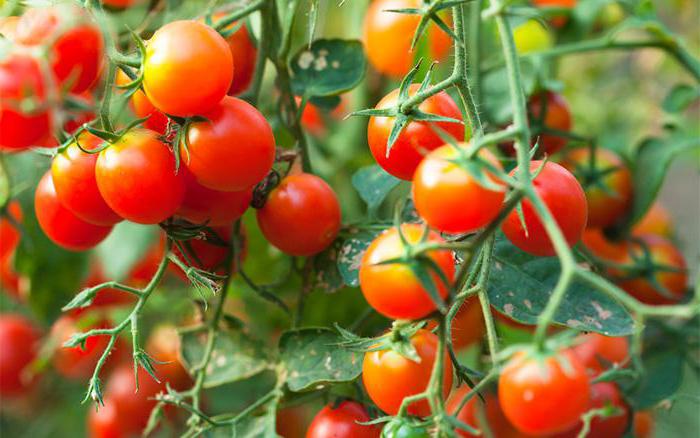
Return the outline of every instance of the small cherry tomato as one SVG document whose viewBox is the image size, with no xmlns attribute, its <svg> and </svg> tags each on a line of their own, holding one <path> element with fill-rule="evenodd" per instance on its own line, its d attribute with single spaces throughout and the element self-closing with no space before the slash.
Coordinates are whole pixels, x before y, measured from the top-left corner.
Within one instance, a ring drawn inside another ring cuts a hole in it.
<svg viewBox="0 0 700 438">
<path fill-rule="evenodd" d="M 411 180 L 416 169 L 426 153 L 445 144 L 444 140 L 433 130 L 431 123 L 413 121 L 406 125 L 397 138 L 387 156 L 387 147 L 390 134 L 395 122 L 395 117 L 388 117 L 372 116 L 369 120 L 367 131 L 369 146 L 372 154 L 377 162 L 384 170 L 398 178 L 406 180 Z M 441 92 L 428 98 L 416 108 L 423 112 L 451 118 L 462 121 L 462 115 L 457 105 L 447 93 Z M 458 142 L 464 140 L 464 127 L 462 123 L 440 122 L 434 124 L 449 134 Z M 396 107 L 400 91 L 396 89 L 388 94 L 376 105 L 375 109 L 382 109 Z M 409 88 L 409 95 L 415 94 L 419 88 L 419 84 L 412 84 Z"/>
<path fill-rule="evenodd" d="M 0 218 L 0 259 L 7 257 L 16 249 L 19 243 L 21 236 L 20 232 L 13 223 L 21 224 L 23 217 L 23 213 L 20 205 L 18 201 L 14 200 L 8 203 Z"/>
<path fill-rule="evenodd" d="M 397 414 L 404 398 L 413 395 L 424 392 L 428 385 L 431 377 L 434 362 L 438 353 L 438 337 L 429 331 L 421 329 L 409 340 L 420 358 L 420 362 L 415 362 L 391 350 L 382 350 L 366 352 L 364 357 L 362 377 L 365 388 L 369 396 L 376 405 L 390 416 Z M 443 360 L 443 397 L 447 396 L 452 385 L 452 364 L 446 351 Z M 431 410 L 427 400 L 421 400 L 410 404 L 407 410 L 408 414 L 424 417 L 430 415 Z"/>
<path fill-rule="evenodd" d="M 562 432 L 574 426 L 588 409 L 590 398 L 590 384 L 584 366 L 577 357 L 568 350 L 545 356 L 539 356 L 523 351 L 517 353 L 508 361 L 499 378 L 498 389 L 499 400 L 506 417 L 520 431 L 531 434 L 549 435 Z"/>
<path fill-rule="evenodd" d="M 112 230 L 112 226 L 104 226 L 96 225 L 83 221 L 62 205 L 58 198 L 50 170 L 41 179 L 36 189 L 35 196 L 35 213 L 40 226 L 49 239 L 58 245 L 69 250 L 80 251 L 90 249 L 105 239 Z"/>
<path fill-rule="evenodd" d="M 572 126 L 572 117 L 568 103 L 563 96 L 557 93 L 547 91 L 543 93 L 539 93 L 532 96 L 529 101 L 528 107 L 530 114 L 530 123 L 538 125 L 541 129 L 545 130 L 549 129 L 561 132 L 567 132 L 571 130 Z M 551 155 L 560 150 L 567 144 L 567 139 L 556 134 L 543 132 L 539 137 L 539 147 L 538 152 L 541 156 L 542 154 Z"/>
<path fill-rule="evenodd" d="M 122 9 L 130 7 L 128 6 L 136 5 L 143 2 L 143 0 L 102 0 L 102 3 L 105 7 L 115 9 Z"/>
<path fill-rule="evenodd" d="M 492 436 L 499 438 L 534 438 L 533 436 L 518 431 L 509 421 L 505 416 L 502 410 L 497 397 L 491 393 L 484 394 L 484 403 L 483 407 L 486 421 Z M 466 396 L 470 393 L 471 389 L 464 384 L 452 393 L 446 403 L 446 408 L 448 413 L 457 417 L 462 422 L 479 430 L 483 430 L 483 426 L 478 412 L 481 402 L 478 395 L 472 396 L 457 414 L 457 410 Z M 483 435 L 474 435 L 464 430 L 456 430 L 459 436 L 465 438 L 477 437 Z"/>
<path fill-rule="evenodd" d="M 148 118 L 143 124 L 144 127 L 157 132 L 160 134 L 165 134 L 167 130 L 169 119 L 164 113 L 155 108 L 143 91 L 139 89 L 132 94 L 129 101 L 130 106 L 134 114 L 138 118 Z M 116 78 L 116 84 L 124 86 L 130 83 L 131 79 L 121 70 L 118 70 Z"/>
<path fill-rule="evenodd" d="M 451 328 L 451 336 L 453 348 L 457 351 L 468 347 L 480 340 L 484 333 L 484 326 L 483 315 L 477 298 L 469 298 L 463 303 L 452 321 Z M 434 320 L 430 320 L 427 325 L 427 329 L 432 331 L 438 326 Z"/>
<path fill-rule="evenodd" d="M 620 264 L 629 263 L 630 242 L 624 240 L 616 241 L 609 240 L 605 235 L 601 229 L 587 229 L 582 236 L 582 244 L 593 256 L 604 261 L 614 262 Z M 617 270 L 613 269 L 609 269 L 609 274 L 614 275 Z M 618 276 L 624 275 L 617 273 Z"/>
<path fill-rule="evenodd" d="M 89 438 L 132 438 L 139 435 L 139 431 L 134 430 L 130 431 L 125 430 L 124 421 L 125 419 L 120 416 L 117 408 L 112 400 L 106 399 L 105 404 L 97 409 L 90 407 L 87 418 L 87 428 Z"/>
<path fill-rule="evenodd" d="M 0 60 L 0 150 L 17 151 L 36 145 L 50 133 L 51 127 L 51 114 L 45 107 L 45 85 L 40 66 L 35 59 L 27 55 L 15 53 L 11 53 Z M 31 109 L 26 109 L 28 104 Z"/>
<path fill-rule="evenodd" d="M 669 238 L 673 236 L 673 220 L 669 211 L 658 201 L 655 201 L 645 215 L 634 225 L 632 232 L 637 236 L 647 234 L 658 235 L 662 237 Z"/>
<path fill-rule="evenodd" d="M 117 214 L 130 221 L 142 224 L 156 224 L 173 215 L 179 207 L 184 197 L 185 190 L 184 177 L 175 171 L 175 158 L 168 148 L 159 138 L 156 132 L 145 129 L 134 129 L 124 134 L 121 138 L 99 154 L 95 170 L 98 188 L 105 201 Z"/>
<path fill-rule="evenodd" d="M 215 108 L 204 114 L 205 121 L 192 123 L 187 131 L 188 145 L 181 144 L 180 151 L 186 166 L 200 184 L 213 190 L 226 191 L 241 191 L 250 189 L 265 177 L 273 165 L 275 154 L 275 141 L 271 127 L 263 115 L 254 107 L 243 100 L 232 97 L 225 97 Z"/>
<path fill-rule="evenodd" d="M 629 409 L 623 400 L 615 384 L 608 382 L 594 383 L 591 387 L 591 398 L 588 410 L 610 408 L 614 408 L 619 413 L 606 417 L 602 417 L 598 416 L 594 417 L 590 424 L 590 428 L 586 436 L 590 437 L 611 438 L 620 438 L 624 436 L 629 420 Z M 577 426 L 567 432 L 555 435 L 555 438 L 577 438 L 583 426 L 580 421 Z"/>
<path fill-rule="evenodd" d="M 180 259 L 188 265 L 213 273 L 220 275 L 225 275 L 235 272 L 237 269 L 235 257 L 231 262 L 231 266 L 226 266 L 226 261 L 232 244 L 231 226 L 215 227 L 205 230 L 203 238 L 195 238 L 184 241 L 181 244 L 186 253 L 184 254 L 176 247 L 172 250 Z M 242 239 L 239 257 L 242 261 L 245 258 L 247 249 L 244 238 L 243 229 L 241 235 Z M 176 274 L 186 281 L 187 277 L 181 269 L 173 264 L 171 264 L 172 268 Z"/>
<path fill-rule="evenodd" d="M 639 411 L 634 413 L 633 422 L 633 430 L 635 438 L 649 438 L 653 436 L 654 428 L 654 418 L 651 412 L 647 411 Z"/>
<path fill-rule="evenodd" d="M 467 159 L 464 155 L 466 145 L 460 145 L 462 155 L 453 145 L 445 145 L 429 153 L 417 168 L 413 178 L 413 200 L 418 214 L 433 228 L 445 233 L 465 233 L 472 232 L 488 224 L 497 216 L 502 207 L 506 189 L 497 177 L 487 170 L 475 167 L 478 161 L 486 162 L 497 169 L 502 170 L 500 163 L 492 153 L 486 149 L 481 149 L 477 158 Z M 482 176 L 495 186 L 503 187 L 500 191 L 484 186 L 473 172 L 484 172 Z M 465 167 L 470 166 L 471 172 Z"/>
<path fill-rule="evenodd" d="M 181 351 L 180 338 L 176 328 L 171 325 L 160 325 L 154 329 L 149 338 L 146 350 L 151 357 L 157 361 L 155 368 L 157 374 L 160 380 L 167 383 L 176 390 L 183 391 L 192 385 L 192 379 L 183 365 L 181 358 Z"/>
<path fill-rule="evenodd" d="M 595 333 L 589 333 L 579 337 L 577 344 L 572 347 L 572 352 L 577 356 L 584 366 L 596 375 L 602 372 L 613 365 L 623 366 L 629 361 L 629 343 L 626 337 L 610 337 Z"/>
<path fill-rule="evenodd" d="M 283 438 L 304 438 L 311 420 L 311 413 L 308 405 L 303 404 L 281 409 L 277 411 L 276 419 L 276 433 Z"/>
<path fill-rule="evenodd" d="M 517 52 L 520 54 L 526 54 L 532 52 L 544 51 L 553 47 L 555 41 L 553 36 L 549 29 L 547 28 L 538 21 L 534 19 L 530 19 L 513 28 L 513 36 Z"/>
<path fill-rule="evenodd" d="M 0 317 L 0 397 L 12 397 L 26 394 L 35 381 L 35 377 L 27 367 L 36 357 L 40 336 L 38 331 L 31 322 L 22 316 L 13 314 L 3 313 Z"/>
<path fill-rule="evenodd" d="M 546 206 L 559 227 L 567 243 L 572 246 L 580 240 L 584 232 L 587 221 L 587 204 L 584 191 L 573 175 L 563 167 L 553 162 L 533 161 L 529 164 L 531 174 L 539 172 L 533 181 L 534 188 Z M 510 212 L 502 225 L 502 229 L 507 238 L 516 246 L 524 251 L 537 256 L 553 256 L 556 252 L 543 224 L 530 201 L 525 199 L 521 203 L 525 229 L 516 209 Z M 510 172 L 512 176 L 517 174 L 517 168 Z"/>
<path fill-rule="evenodd" d="M 257 222 L 265 238 L 273 245 L 285 253 L 298 256 L 309 256 L 321 252 L 335 240 L 341 226 L 341 214 L 339 202 L 333 189 L 322 179 L 312 174 L 301 173 L 287 176 L 281 182 L 269 195 L 265 205 L 257 211 Z"/>
<path fill-rule="evenodd" d="M 394 417 L 391 421 L 387 422 L 382 429 L 380 437 L 383 438 L 428 438 L 430 435 L 428 430 L 428 426 L 412 418 L 402 417 Z"/>
<path fill-rule="evenodd" d="M 366 250 L 361 262 L 359 272 L 360 287 L 368 303 L 379 313 L 393 319 L 419 319 L 433 312 L 436 307 L 424 285 L 407 264 L 396 263 L 382 264 L 382 262 L 406 256 L 407 249 L 403 244 L 397 228 L 391 228 L 377 237 Z M 450 285 L 446 284 L 442 277 L 451 283 L 454 277 L 455 270 L 454 266 L 455 262 L 453 252 L 446 250 L 435 250 L 425 253 L 442 272 L 442 276 L 430 270 L 430 277 L 441 298 L 447 297 Z M 423 226 L 416 224 L 405 224 L 400 227 L 402 233 L 408 243 L 413 244 L 419 243 L 424 233 Z M 444 242 L 436 232 L 430 232 L 427 240 L 431 242 Z"/>
<path fill-rule="evenodd" d="M 65 149 L 54 157 L 51 168 L 52 176 L 58 198 L 62 205 L 84 221 L 97 225 L 112 225 L 123 220 L 107 204 L 98 189 L 95 174 L 95 167 L 98 158 L 97 154 L 89 154 L 81 150 L 77 143 L 84 149 L 91 150 L 99 148 L 105 141 L 87 132 L 83 132 L 80 136 Z"/>
<path fill-rule="evenodd" d="M 242 216 L 248 208 L 252 198 L 252 190 L 224 192 L 209 189 L 199 184 L 191 173 L 184 168 L 179 171 L 183 174 L 185 182 L 185 195 L 181 205 L 177 210 L 176 215 L 197 224 L 206 222 L 208 226 L 220 226 L 229 225 Z"/>
<path fill-rule="evenodd" d="M 317 413 L 309 427 L 306 434 L 306 438 L 378 438 L 380 434 L 380 430 L 378 426 L 374 425 L 367 426 L 358 423 L 367 422 L 371 420 L 364 407 L 359 403 L 352 401 L 344 401 L 335 406 L 332 404 L 326 406 Z"/>
<path fill-rule="evenodd" d="M 203 114 L 213 109 L 226 94 L 230 87 L 234 71 L 234 65 L 230 49 L 225 39 L 212 28 L 200 22 L 188 20 L 170 22 L 157 30 L 147 44 L 143 70 L 144 77 L 143 84 L 146 95 L 152 104 L 159 110 L 169 115 L 184 117 Z"/>
<path fill-rule="evenodd" d="M 252 80 L 255 69 L 257 54 L 257 49 L 251 38 L 247 27 L 245 23 L 234 22 L 225 28 L 224 31 L 229 31 L 238 26 L 238 29 L 225 39 L 230 49 L 233 61 L 234 69 L 233 78 L 229 89 L 228 94 L 233 96 L 241 93 L 248 88 Z M 215 22 L 226 14 L 222 13 L 214 14 L 213 18 Z"/>
<path fill-rule="evenodd" d="M 592 158 L 590 148 L 580 148 L 567 152 L 561 163 L 565 168 L 574 174 L 583 187 L 586 196 L 588 207 L 588 221 L 587 226 L 591 228 L 604 228 L 613 225 L 625 215 L 631 206 L 633 191 L 632 174 L 626 165 L 616 154 L 609 150 L 598 148 Z"/>
<path fill-rule="evenodd" d="M 423 6 L 421 0 L 375 0 L 370 5 L 365 15 L 363 27 L 363 38 L 369 62 L 377 71 L 395 78 L 399 78 L 407 74 L 414 64 L 414 54 L 411 50 L 411 43 L 420 21 L 420 16 L 413 14 L 398 13 L 391 10 L 410 8 L 419 8 Z M 428 46 L 431 58 L 438 61 L 445 57 L 452 45 L 450 36 L 430 21 L 427 31 Z M 441 17 L 449 24 L 449 18 Z"/>
<path fill-rule="evenodd" d="M 11 253 L 4 257 L 0 257 L 0 290 L 20 302 L 24 301 L 29 288 L 23 287 L 26 283 L 22 281 L 22 277 L 14 270 L 13 253 Z"/>
<path fill-rule="evenodd" d="M 577 0 L 533 0 L 533 5 L 540 7 L 552 7 L 569 8 L 571 9 L 575 7 L 577 3 Z M 563 15 L 552 16 L 551 20 L 552 24 L 558 27 L 561 27 L 566 24 L 568 17 Z"/>
</svg>

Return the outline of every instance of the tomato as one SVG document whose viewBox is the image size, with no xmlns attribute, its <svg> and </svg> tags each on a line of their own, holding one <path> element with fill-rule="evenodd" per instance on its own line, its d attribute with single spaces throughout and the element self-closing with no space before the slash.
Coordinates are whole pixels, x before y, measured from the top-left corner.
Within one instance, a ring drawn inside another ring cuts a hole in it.
<svg viewBox="0 0 700 438">
<path fill-rule="evenodd" d="M 654 419 L 652 413 L 649 411 L 639 411 L 634 413 L 633 422 L 633 429 L 635 438 L 649 438 L 653 436 L 654 426 Z"/>
<path fill-rule="evenodd" d="M 371 421 L 371 419 L 362 405 L 353 401 L 344 401 L 335 406 L 332 404 L 326 406 L 317 413 L 307 431 L 306 438 L 378 438 L 380 434 L 380 430 L 376 425 L 368 426 L 362 425 L 358 423 Z"/>
<path fill-rule="evenodd" d="M 420 21 L 420 15 L 398 13 L 387 11 L 392 9 L 419 8 L 423 6 L 421 0 L 375 0 L 370 5 L 365 15 L 363 27 L 363 38 L 369 63 L 379 72 L 395 78 L 399 78 L 407 74 L 414 64 L 414 55 L 411 51 L 411 43 Z M 440 60 L 446 56 L 452 45 L 451 37 L 441 29 L 431 22 L 428 27 L 427 33 L 428 47 L 432 59 Z"/>
<path fill-rule="evenodd" d="M 420 362 L 415 362 L 391 350 L 382 350 L 366 352 L 364 357 L 362 375 L 364 386 L 369 396 L 376 405 L 389 415 L 396 415 L 404 398 L 425 391 L 430 381 L 434 362 L 438 351 L 438 337 L 429 331 L 421 329 L 409 340 L 420 358 Z M 445 351 L 443 374 L 443 398 L 448 395 L 452 385 L 452 365 Z M 430 415 L 431 411 L 426 399 L 409 404 L 407 412 L 412 415 L 423 417 Z"/>
<path fill-rule="evenodd" d="M 0 150 L 22 150 L 34 145 L 50 134 L 51 126 L 51 116 L 49 111 L 44 108 L 46 96 L 46 85 L 38 62 L 33 58 L 27 55 L 15 53 L 11 53 L 0 60 Z M 34 109 L 30 111 L 22 108 L 23 102 L 32 102 Z"/>
<path fill-rule="evenodd" d="M 107 399 L 104 406 L 102 406 L 97 410 L 93 407 L 89 408 L 87 429 L 89 438 L 124 438 L 135 437 L 140 435 L 139 431 L 124 431 L 124 419 L 119 416 L 118 410 L 113 401 Z"/>
<path fill-rule="evenodd" d="M 103 65 L 104 53 L 104 43 L 102 35 L 96 24 L 91 19 L 86 10 L 75 5 L 64 3 L 48 7 L 31 8 L 25 11 L 17 24 L 16 35 L 17 42 L 29 46 L 36 46 L 40 45 L 49 46 L 48 59 L 53 72 L 61 86 L 75 93 L 81 93 L 93 87 L 96 83 Z"/>
<path fill-rule="evenodd" d="M 41 179 L 36 189 L 35 196 L 35 213 L 40 226 L 49 239 L 58 245 L 69 250 L 80 251 L 90 249 L 105 239 L 112 230 L 112 226 L 104 226 L 96 225 L 83 221 L 62 205 L 58 198 L 50 170 Z"/>
<path fill-rule="evenodd" d="M 184 163 L 200 184 L 212 190 L 227 191 L 241 191 L 249 189 L 261 181 L 271 169 L 275 156 L 275 141 L 271 127 L 265 118 L 255 107 L 240 99 L 226 96 L 216 107 L 202 116 L 208 120 L 193 123 L 187 132 L 188 148 L 182 143 L 180 150 Z"/>
<path fill-rule="evenodd" d="M 595 257 L 603 260 L 622 264 L 629 263 L 630 242 L 626 241 L 610 241 L 600 229 L 587 229 L 582 236 L 582 243 L 587 250 Z M 614 276 L 615 269 L 609 269 L 610 273 Z"/>
<path fill-rule="evenodd" d="M 39 332 L 29 320 L 22 316 L 14 314 L 2 313 L 0 317 L 0 396 L 5 397 L 19 396 L 26 393 L 32 386 L 36 377 L 27 367 L 35 358 L 37 354 L 40 338 Z"/>
<path fill-rule="evenodd" d="M 16 223 L 21 223 L 23 219 L 23 213 L 20 205 L 18 201 L 14 200 L 8 203 L 5 210 L 1 216 L 0 214 L 0 236 L 2 237 L 0 240 L 0 259 L 7 257 L 15 250 L 19 243 L 21 235 L 19 230 L 13 224 L 10 219 Z"/>
<path fill-rule="evenodd" d="M 614 365 L 623 366 L 629 361 L 629 344 L 627 338 L 623 337 L 610 337 L 595 333 L 590 333 L 579 336 L 578 343 L 572 347 L 572 351 L 579 359 L 585 367 L 597 374 Z"/>
<path fill-rule="evenodd" d="M 95 170 L 98 188 L 105 201 L 117 214 L 130 221 L 142 224 L 156 224 L 173 215 L 182 203 L 185 191 L 184 176 L 175 172 L 175 158 L 168 148 L 159 138 L 156 132 L 145 129 L 134 129 L 124 134 L 121 138 L 99 154 Z"/>
<path fill-rule="evenodd" d="M 565 431 L 574 426 L 588 409 L 590 398 L 590 384 L 584 366 L 573 353 L 566 351 L 546 356 L 535 356 L 531 353 L 521 351 L 517 353 L 508 361 L 499 378 L 498 389 L 499 400 L 506 417 L 520 431 L 531 434 L 553 434 Z"/>
<path fill-rule="evenodd" d="M 0 257 L 0 290 L 10 296 L 19 301 L 25 301 L 27 290 L 26 284 L 14 269 L 13 252 L 4 257 Z"/>
<path fill-rule="evenodd" d="M 102 0 L 102 4 L 107 8 L 120 9 L 126 8 L 133 5 L 136 5 L 143 2 L 143 0 Z"/>
<path fill-rule="evenodd" d="M 98 190 L 95 174 L 95 167 L 98 158 L 96 154 L 89 154 L 82 151 L 77 143 L 78 141 L 84 149 L 93 150 L 100 147 L 105 141 L 87 132 L 83 132 L 76 141 L 72 142 L 67 148 L 55 156 L 51 167 L 51 171 L 57 195 L 62 205 L 84 221 L 97 225 L 112 225 L 123 220 L 107 204 Z"/>
<path fill-rule="evenodd" d="M 226 262 L 231 246 L 231 226 L 217 227 L 205 230 L 203 238 L 199 239 L 195 238 L 183 241 L 182 245 L 185 250 L 184 256 L 177 247 L 172 251 L 186 264 L 203 270 L 221 275 L 225 275 L 236 271 L 236 259 L 232 260 L 230 268 L 226 266 Z M 185 273 L 178 267 L 174 265 L 170 265 L 176 274 L 184 280 L 187 280 Z M 247 248 L 244 239 L 241 243 L 240 253 L 239 257 L 243 260 L 245 257 Z"/>
<path fill-rule="evenodd" d="M 567 243 L 572 246 L 580 240 L 584 232 L 587 221 L 587 204 L 584 191 L 573 175 L 563 167 L 553 162 L 533 161 L 529 164 L 531 174 L 535 174 L 541 166 L 542 168 L 533 181 L 534 188 L 560 228 Z M 525 226 L 524 228 L 516 208 L 509 214 L 502 225 L 502 229 L 507 238 L 516 246 L 524 251 L 537 256 L 550 256 L 555 254 L 555 249 L 547 234 L 543 224 L 530 201 L 526 199 L 521 202 Z M 517 174 L 517 169 L 513 169 L 511 176 Z"/>
<path fill-rule="evenodd" d="M 332 120 L 336 121 L 343 118 L 346 112 L 347 100 L 343 98 L 337 106 L 333 110 L 317 106 L 310 101 L 307 101 L 302 112 L 301 119 L 302 127 L 312 135 L 316 137 L 321 137 L 327 133 L 327 121 Z M 295 97 L 296 104 L 300 105 L 302 99 L 299 97 Z"/>
<path fill-rule="evenodd" d="M 573 8 L 577 5 L 577 0 L 533 0 L 533 5 L 540 7 L 554 7 L 569 8 Z M 551 21 L 555 26 L 560 27 L 567 23 L 567 16 L 561 16 L 557 15 L 557 16 L 552 17 Z"/>
<path fill-rule="evenodd" d="M 236 95 L 241 93 L 248 88 L 252 80 L 255 69 L 257 54 L 257 50 L 250 36 L 247 26 L 243 23 L 232 23 L 223 30 L 228 31 L 239 25 L 239 28 L 232 34 L 226 38 L 232 56 L 234 68 L 233 78 L 228 93 L 230 95 Z M 214 21 L 224 16 L 224 13 L 219 13 L 214 15 Z"/>
<path fill-rule="evenodd" d="M 668 238 L 672 237 L 673 233 L 673 220 L 669 211 L 658 201 L 655 201 L 646 213 L 634 226 L 632 230 L 633 234 L 638 235 L 650 234 L 657 235 Z"/>
<path fill-rule="evenodd" d="M 148 118 L 143 124 L 144 127 L 162 134 L 166 133 L 168 127 L 169 119 L 164 113 L 156 109 L 143 91 L 139 89 L 132 94 L 129 101 L 130 106 L 134 114 L 138 118 Z M 122 70 L 118 70 L 116 80 L 116 85 L 126 85 L 132 81 Z"/>
<path fill-rule="evenodd" d="M 594 383 L 591 387 L 591 398 L 588 410 L 610 407 L 614 407 L 621 412 L 619 414 L 603 418 L 599 416 L 594 417 L 590 425 L 590 429 L 586 436 L 593 438 L 619 438 L 624 437 L 629 419 L 629 410 L 622 398 L 615 384 L 607 382 Z M 579 424 L 573 429 L 555 436 L 557 438 L 577 438 L 583 426 L 580 421 Z"/>
<path fill-rule="evenodd" d="M 200 22 L 188 20 L 170 22 L 157 30 L 147 44 L 143 70 L 144 77 L 143 84 L 146 95 L 153 105 L 159 110 L 170 115 L 185 117 L 204 114 L 216 107 L 228 91 L 233 77 L 234 67 L 232 56 L 226 40 L 212 28 Z"/>
<path fill-rule="evenodd" d="M 555 42 L 552 33 L 543 25 L 538 21 L 534 19 L 529 19 L 513 28 L 513 36 L 517 52 L 522 55 L 527 53 L 543 51 L 552 48 Z"/>
<path fill-rule="evenodd" d="M 387 422 L 382 429 L 381 438 L 427 438 L 430 436 L 427 425 L 413 419 L 404 417 L 394 417 L 391 421 Z"/>
<path fill-rule="evenodd" d="M 530 123 L 539 125 L 540 129 L 549 129 L 562 132 L 569 132 L 572 128 L 572 117 L 568 103 L 563 96 L 557 93 L 548 91 L 534 95 L 529 99 L 528 108 L 530 115 Z M 543 133 L 539 135 L 539 145 L 538 154 L 552 155 L 566 146 L 568 140 L 556 134 Z"/>
<path fill-rule="evenodd" d="M 277 411 L 276 418 L 276 433 L 283 438 L 304 438 L 311 419 L 309 409 L 307 405 L 297 405 L 285 408 Z"/>
<path fill-rule="evenodd" d="M 491 432 L 491 436 L 499 438 L 527 438 L 531 436 L 517 430 L 509 421 L 505 416 L 502 410 L 497 397 L 494 394 L 488 393 L 484 395 L 485 403 L 483 407 L 488 426 Z M 477 414 L 479 408 L 477 405 L 481 403 L 478 395 L 474 395 L 456 415 L 457 419 L 468 425 L 480 430 L 483 428 L 480 417 Z M 447 412 L 454 416 L 465 397 L 469 394 L 472 389 L 465 385 L 460 387 L 451 394 L 446 404 Z M 465 438 L 477 437 L 479 435 L 474 435 L 464 430 L 457 430 L 458 435 Z"/>
<path fill-rule="evenodd" d="M 453 347 L 457 350 L 463 349 L 468 347 L 479 341 L 483 336 L 485 329 L 481 307 L 477 298 L 469 298 L 461 306 L 452 322 L 451 330 Z"/>
<path fill-rule="evenodd" d="M 206 223 L 210 226 L 218 226 L 229 225 L 242 216 L 247 209 L 252 199 L 252 190 L 224 192 L 209 189 L 199 184 L 191 173 L 182 167 L 181 171 L 185 181 L 185 195 L 182 203 L 175 214 L 193 223 Z"/>
<path fill-rule="evenodd" d="M 159 378 L 164 382 L 168 382 L 170 386 L 179 391 L 185 390 L 192 385 L 192 380 L 184 366 L 181 359 L 181 353 L 180 338 L 176 328 L 171 325 L 160 325 L 154 329 L 149 338 L 146 350 L 153 359 L 158 362 L 155 366 L 156 372 Z"/>
<path fill-rule="evenodd" d="M 494 185 L 503 187 L 500 191 L 483 186 L 475 176 L 455 161 L 463 159 L 464 165 L 472 165 L 478 161 L 474 159 L 466 160 L 460 156 L 460 152 L 451 145 L 445 145 L 429 153 L 416 170 L 413 180 L 413 200 L 418 214 L 432 227 L 442 232 L 453 233 L 468 233 L 483 227 L 493 220 L 501 210 L 506 189 L 493 173 L 485 171 L 484 177 L 489 179 Z M 489 163 L 497 169 L 503 170 L 495 155 L 486 149 L 481 149 L 478 155 L 478 159 Z M 461 150 L 466 151 L 466 145 L 460 145 Z"/>
<path fill-rule="evenodd" d="M 366 250 L 361 262 L 359 272 L 360 287 L 368 303 L 379 313 L 393 319 L 418 319 L 426 316 L 436 309 L 435 304 L 424 286 L 408 265 L 396 263 L 380 264 L 385 261 L 406 255 L 406 248 L 402 242 L 397 228 L 391 228 L 377 237 Z M 454 280 L 455 267 L 454 253 L 446 250 L 433 250 L 426 254 L 438 266 L 450 284 Z M 400 228 L 408 243 L 418 243 L 423 235 L 423 226 L 416 224 L 404 224 Z M 442 298 L 447 297 L 449 287 L 436 272 L 430 271 L 432 280 Z M 436 232 L 429 232 L 428 241 L 435 242 L 444 242 Z"/>
<path fill-rule="evenodd" d="M 629 169 L 621 159 L 610 150 L 597 148 L 594 157 L 591 157 L 591 150 L 587 148 L 581 148 L 570 151 L 566 154 L 561 164 L 568 170 L 573 173 L 584 189 L 588 206 L 588 221 L 587 226 L 591 228 L 605 228 L 615 224 L 625 215 L 631 206 L 633 193 L 632 175 Z M 594 159 L 595 163 L 590 162 Z"/>
<path fill-rule="evenodd" d="M 321 252 L 334 241 L 340 229 L 341 221 L 340 205 L 333 189 L 323 179 L 311 174 L 301 173 L 286 176 L 281 182 L 269 195 L 265 205 L 257 211 L 257 222 L 265 238 L 273 245 L 285 253 L 298 256 L 309 256 Z"/>
<path fill-rule="evenodd" d="M 445 144 L 441 137 L 433 130 L 431 123 L 414 121 L 406 125 L 391 148 L 387 157 L 387 146 L 389 137 L 395 121 L 395 117 L 384 117 L 374 116 L 369 119 L 367 134 L 369 146 L 372 154 L 379 165 L 387 172 L 399 178 L 406 180 L 411 180 L 416 169 L 423 158 L 424 154 Z M 428 98 L 417 107 L 419 111 L 456 119 L 462 121 L 462 115 L 458 107 L 451 97 L 446 92 L 441 92 Z M 439 122 L 434 124 L 446 132 L 458 141 L 464 140 L 464 127 L 462 123 Z M 396 107 L 400 90 L 396 89 L 388 94 L 376 105 L 376 109 Z M 409 88 L 409 95 L 415 94 L 419 88 L 419 84 L 412 84 Z"/>
</svg>

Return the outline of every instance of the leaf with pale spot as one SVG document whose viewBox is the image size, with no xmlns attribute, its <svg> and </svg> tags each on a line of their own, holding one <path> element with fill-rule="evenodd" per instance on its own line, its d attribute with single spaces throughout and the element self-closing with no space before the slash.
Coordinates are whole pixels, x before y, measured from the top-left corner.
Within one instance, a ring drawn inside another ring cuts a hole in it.
<svg viewBox="0 0 700 438">
<path fill-rule="evenodd" d="M 319 39 L 312 42 L 310 46 L 305 46 L 293 56 L 290 65 L 293 73 L 292 86 L 295 94 L 308 97 L 337 95 L 350 90 L 359 84 L 364 76 L 366 68 L 366 61 L 363 51 L 363 47 L 360 41 L 336 39 Z"/>
<path fill-rule="evenodd" d="M 361 261 L 365 251 L 371 243 L 382 231 L 371 231 L 363 230 L 357 232 L 343 242 L 338 255 L 337 261 L 338 269 L 346 285 L 353 287 L 359 286 L 359 270 Z"/>
</svg>

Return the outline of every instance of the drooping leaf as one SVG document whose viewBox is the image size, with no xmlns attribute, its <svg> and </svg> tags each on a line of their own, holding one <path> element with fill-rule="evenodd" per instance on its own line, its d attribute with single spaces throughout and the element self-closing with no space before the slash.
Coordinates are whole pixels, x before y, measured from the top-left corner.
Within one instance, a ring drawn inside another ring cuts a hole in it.
<svg viewBox="0 0 700 438">
<path fill-rule="evenodd" d="M 359 269 L 362 258 L 366 249 L 381 231 L 358 231 L 344 241 L 339 251 L 337 262 L 338 269 L 346 285 L 353 287 L 359 286 Z"/>
<path fill-rule="evenodd" d="M 665 98 L 662 104 L 663 109 L 667 112 L 672 113 L 676 113 L 681 112 L 687 108 L 691 104 L 700 98 L 700 87 L 683 84 L 679 84 L 674 87 Z"/>
<path fill-rule="evenodd" d="M 656 351 L 643 355 L 644 372 L 641 376 L 641 380 L 637 382 L 625 389 L 626 397 L 633 407 L 638 410 L 651 408 L 661 401 L 669 397 L 678 391 L 683 378 L 684 362 L 684 358 L 682 352 L 671 350 L 666 350 L 660 352 Z"/>
<path fill-rule="evenodd" d="M 387 173 L 379 166 L 375 164 L 361 168 L 352 177 L 352 183 L 360 196 L 367 205 L 370 212 L 374 213 L 388 195 L 401 181 L 397 178 Z"/>
<path fill-rule="evenodd" d="M 363 51 L 363 47 L 360 41 L 336 39 L 317 39 L 310 46 L 305 46 L 291 59 L 291 67 L 293 74 L 292 83 L 295 94 L 309 97 L 337 95 L 350 90 L 360 83 L 365 74 L 366 66 L 366 61 Z"/>
</svg>

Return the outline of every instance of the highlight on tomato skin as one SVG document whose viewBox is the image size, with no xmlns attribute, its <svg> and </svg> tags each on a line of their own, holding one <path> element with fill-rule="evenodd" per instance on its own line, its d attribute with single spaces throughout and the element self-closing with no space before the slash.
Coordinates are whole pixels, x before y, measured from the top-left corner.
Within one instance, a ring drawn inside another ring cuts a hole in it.
<svg viewBox="0 0 700 438">
<path fill-rule="evenodd" d="M 352 401 L 343 401 L 337 404 L 330 404 L 324 407 L 317 413 L 309 426 L 306 434 L 306 438 L 325 438 L 329 437 L 344 438 L 379 438 L 380 434 L 380 428 L 376 425 L 364 425 L 360 424 L 371 420 L 365 408 L 359 403 Z"/>
</svg>

